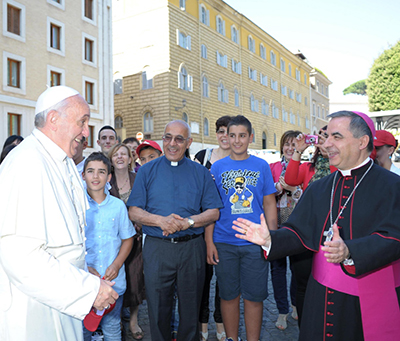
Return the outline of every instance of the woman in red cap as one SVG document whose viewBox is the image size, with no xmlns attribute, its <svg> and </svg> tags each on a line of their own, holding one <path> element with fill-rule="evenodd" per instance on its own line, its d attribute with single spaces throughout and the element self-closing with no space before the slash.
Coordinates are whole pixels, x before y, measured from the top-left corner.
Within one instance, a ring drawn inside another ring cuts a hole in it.
<svg viewBox="0 0 400 341">
<path fill-rule="evenodd" d="M 400 175 L 400 169 L 395 166 L 392 162 L 392 155 L 397 147 L 397 141 L 391 133 L 385 130 L 377 130 L 376 133 L 376 137 L 374 141 L 374 145 L 376 152 L 375 163 L 386 169 L 399 175 Z"/>
</svg>

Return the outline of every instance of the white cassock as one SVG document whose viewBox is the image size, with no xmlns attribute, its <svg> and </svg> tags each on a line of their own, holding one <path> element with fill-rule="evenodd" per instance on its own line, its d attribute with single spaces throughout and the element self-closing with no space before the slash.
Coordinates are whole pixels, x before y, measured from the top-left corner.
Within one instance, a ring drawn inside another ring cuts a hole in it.
<svg viewBox="0 0 400 341">
<path fill-rule="evenodd" d="M 7 341 L 30 340 L 34 341 L 57 340 L 74 341 L 83 339 L 82 320 L 90 310 L 99 290 L 100 279 L 86 272 L 84 233 L 85 212 L 87 207 L 86 197 L 78 174 L 72 160 L 68 158 L 65 152 L 39 130 L 35 130 L 5 158 L 0 168 L 0 340 Z"/>
</svg>

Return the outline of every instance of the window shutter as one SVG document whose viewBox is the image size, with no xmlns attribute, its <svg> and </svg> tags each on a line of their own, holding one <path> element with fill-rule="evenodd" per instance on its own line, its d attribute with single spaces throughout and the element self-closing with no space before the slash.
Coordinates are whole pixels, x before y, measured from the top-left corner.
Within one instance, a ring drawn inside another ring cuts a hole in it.
<svg viewBox="0 0 400 341">
<path fill-rule="evenodd" d="M 220 57 L 220 53 L 219 55 L 218 49 L 216 53 L 217 53 L 217 64 L 220 65 L 221 65 Z"/>
<path fill-rule="evenodd" d="M 229 92 L 226 88 L 224 91 L 225 104 L 226 103 L 230 102 L 229 101 Z"/>
<path fill-rule="evenodd" d="M 224 57 L 224 67 L 228 68 L 227 67 L 227 62 L 228 64 L 227 59 L 228 58 L 226 54 Z"/>
<path fill-rule="evenodd" d="M 219 85 L 218 88 L 218 100 L 221 101 L 221 85 Z"/>
<path fill-rule="evenodd" d="M 242 74 L 241 69 L 241 62 L 240 61 L 237 65 L 239 66 L 237 66 L 238 68 L 238 74 Z"/>
<path fill-rule="evenodd" d="M 209 26 L 210 26 L 210 13 L 208 9 L 206 12 L 206 25 Z"/>
<path fill-rule="evenodd" d="M 190 75 L 188 75 L 188 90 L 192 92 L 193 90 L 193 77 Z"/>
<path fill-rule="evenodd" d="M 255 111 L 258 112 L 259 112 L 259 101 L 257 100 L 255 100 Z"/>
<path fill-rule="evenodd" d="M 225 36 L 226 35 L 225 30 L 225 21 L 224 20 L 222 21 L 223 25 L 223 35 Z"/>
<path fill-rule="evenodd" d="M 263 75 L 260 71 L 260 83 L 263 84 Z"/>
<path fill-rule="evenodd" d="M 232 59 L 231 62 L 232 67 L 232 71 L 235 71 L 234 63 L 235 64 L 233 57 Z"/>
<path fill-rule="evenodd" d="M 189 34 L 187 37 L 187 49 L 190 50 L 191 50 L 191 37 Z"/>
<path fill-rule="evenodd" d="M 178 88 L 184 89 L 183 88 L 183 76 L 181 72 L 178 72 Z"/>
<path fill-rule="evenodd" d="M 253 80 L 256 81 L 257 81 L 257 71 L 255 70 L 253 70 Z"/>
<path fill-rule="evenodd" d="M 252 71 L 249 65 L 248 70 L 249 78 L 253 77 L 252 76 Z"/>
<path fill-rule="evenodd" d="M 216 16 L 216 27 L 217 33 L 219 28 L 218 25 L 218 16 Z"/>
<path fill-rule="evenodd" d="M 180 33 L 179 29 L 176 30 L 177 34 L 177 45 L 180 45 Z"/>
<path fill-rule="evenodd" d="M 200 3 L 199 5 L 199 16 L 201 22 L 202 20 L 202 7 Z"/>
</svg>

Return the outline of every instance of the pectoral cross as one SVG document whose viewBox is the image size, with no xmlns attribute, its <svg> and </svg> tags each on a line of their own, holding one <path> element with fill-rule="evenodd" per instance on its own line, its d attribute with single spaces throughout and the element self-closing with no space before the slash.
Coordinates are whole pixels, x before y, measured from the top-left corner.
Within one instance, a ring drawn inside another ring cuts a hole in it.
<svg viewBox="0 0 400 341">
<path fill-rule="evenodd" d="M 325 241 L 331 241 L 333 236 L 333 230 L 332 225 L 327 232 L 326 230 L 323 234 L 326 238 Z"/>
</svg>

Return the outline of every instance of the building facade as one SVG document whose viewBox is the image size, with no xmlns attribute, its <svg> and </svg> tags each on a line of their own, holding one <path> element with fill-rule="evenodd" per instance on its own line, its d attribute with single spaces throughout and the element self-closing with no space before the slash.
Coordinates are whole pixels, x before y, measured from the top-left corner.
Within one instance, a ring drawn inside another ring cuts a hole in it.
<svg viewBox="0 0 400 341">
<path fill-rule="evenodd" d="M 114 120 L 112 71 L 112 26 L 111 1 L 91 0 L 68 1 L 64 0 L 1 0 L 0 17 L 2 21 L 2 33 L 0 37 L 1 64 L 0 75 L 2 82 L 0 89 L 0 141 L 4 141 L 9 135 L 16 134 L 25 137 L 30 134 L 34 126 L 34 111 L 37 98 L 48 86 L 61 85 L 69 86 L 79 91 L 89 104 L 91 110 L 89 146 L 96 148 L 97 132 L 104 124 L 113 124 Z"/>
<path fill-rule="evenodd" d="M 310 73 L 311 95 L 311 102 L 312 106 L 311 111 L 311 129 L 314 134 L 318 133 L 319 129 L 327 125 L 328 121 L 327 115 L 330 113 L 329 98 L 329 85 L 333 83 L 320 71 L 314 68 Z"/>
<path fill-rule="evenodd" d="M 191 152 L 216 144 L 214 124 L 220 116 L 243 114 L 253 123 L 254 136 L 252 149 L 279 149 L 279 141 L 283 132 L 292 129 L 310 132 L 310 74 L 312 67 L 303 59 L 291 52 L 243 15 L 221 0 L 154 0 L 146 2 L 135 0 L 114 0 L 113 4 L 114 84 L 115 125 L 122 137 L 135 136 L 138 131 L 143 132 L 144 137 L 160 141 L 166 123 L 174 119 L 183 119 L 191 125 L 193 141 Z"/>
</svg>

